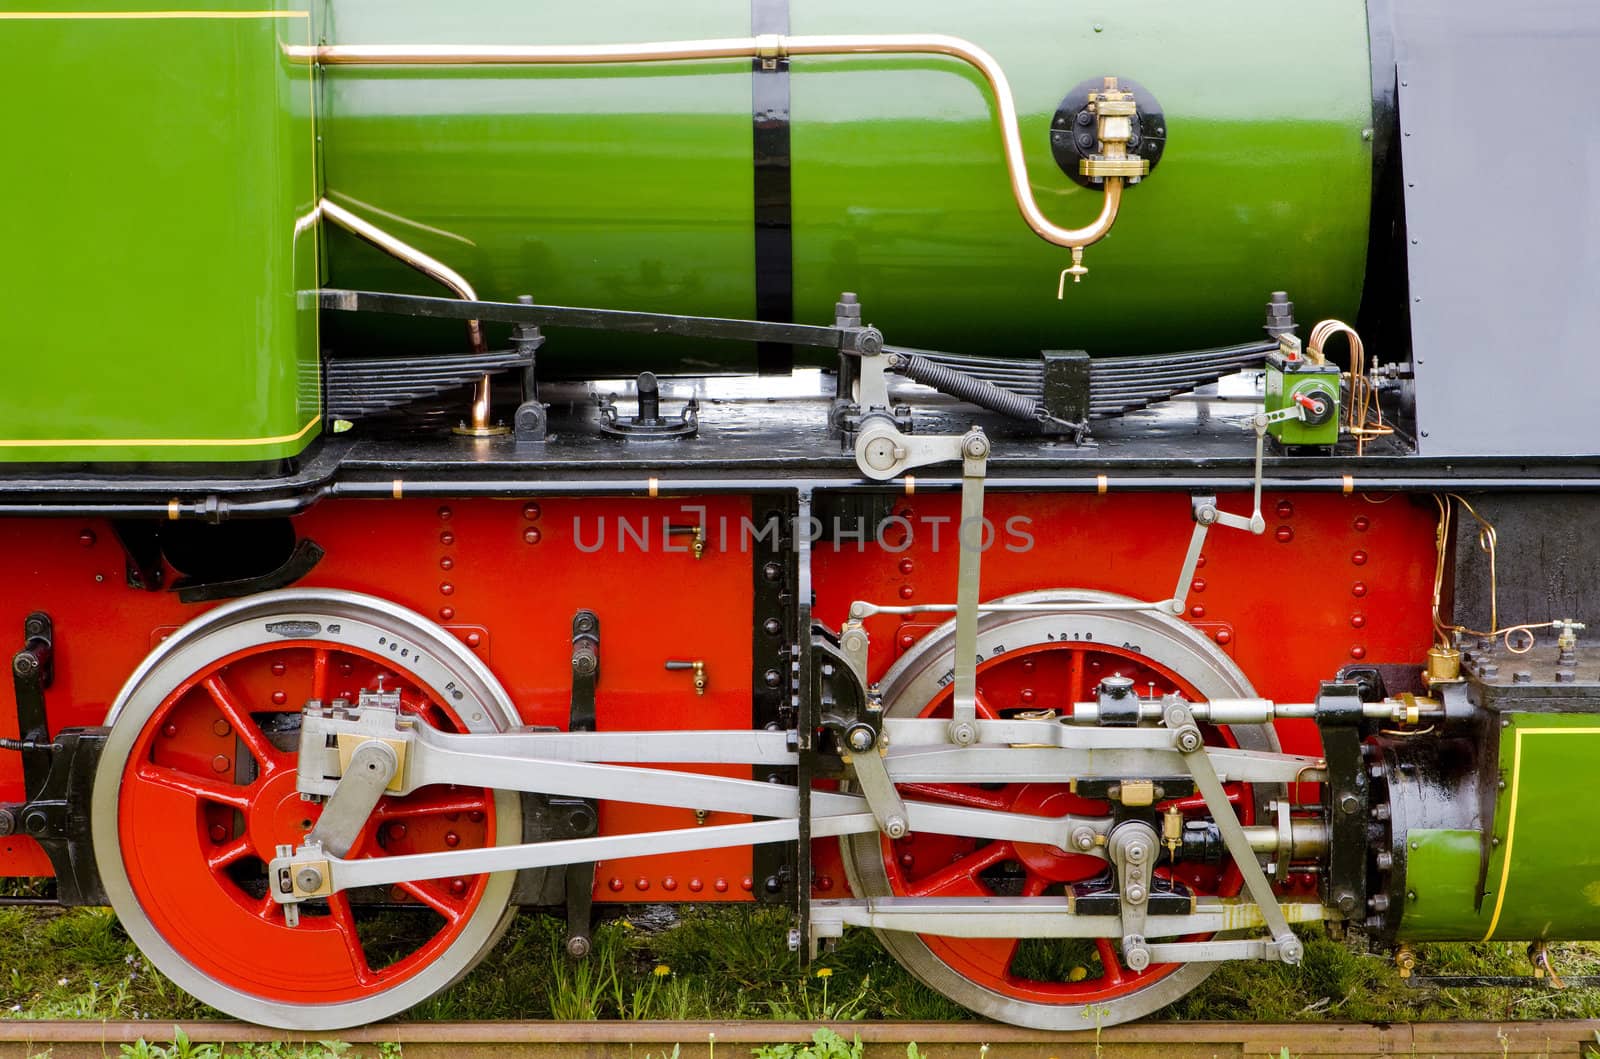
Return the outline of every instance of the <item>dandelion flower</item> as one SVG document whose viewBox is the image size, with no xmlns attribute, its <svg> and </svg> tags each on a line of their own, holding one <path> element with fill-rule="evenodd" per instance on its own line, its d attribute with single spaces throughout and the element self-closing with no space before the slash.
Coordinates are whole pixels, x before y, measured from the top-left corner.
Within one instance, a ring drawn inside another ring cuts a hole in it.
<svg viewBox="0 0 1600 1059">
<path fill-rule="evenodd" d="M 664 977 L 671 974 L 671 967 L 663 963 L 655 966 L 653 970 L 654 977 Z"/>
<path fill-rule="evenodd" d="M 1086 980 L 1088 972 L 1086 967 L 1081 966 L 1074 966 L 1070 971 L 1068 975 L 1069 981 L 1076 982 Z"/>
<path fill-rule="evenodd" d="M 816 972 L 816 977 L 825 979 L 829 977 L 833 974 L 833 969 L 828 967 L 821 967 Z"/>
</svg>

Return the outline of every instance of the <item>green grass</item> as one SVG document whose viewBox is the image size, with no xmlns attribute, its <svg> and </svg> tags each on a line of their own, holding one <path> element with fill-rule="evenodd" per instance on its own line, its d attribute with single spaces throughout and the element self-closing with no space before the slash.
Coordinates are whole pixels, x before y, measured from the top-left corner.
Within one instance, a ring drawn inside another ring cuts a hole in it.
<svg viewBox="0 0 1600 1059">
<path fill-rule="evenodd" d="M 780 908 L 682 908 L 679 924 L 656 933 L 636 928 L 625 915 L 600 923 L 590 958 L 573 962 L 562 953 L 563 923 L 546 915 L 519 916 L 503 941 L 472 974 L 403 1017 L 416 1020 L 524 1019 L 776 1019 L 810 1022 L 862 1019 L 953 1020 L 973 1017 L 908 976 L 866 931 L 851 931 L 807 973 L 787 949 L 788 913 Z M 1298 969 L 1256 961 L 1226 964 L 1190 995 L 1155 1017 L 1166 1019 L 1237 1019 L 1263 1022 L 1485 1020 L 1600 1017 L 1600 990 L 1429 990 L 1403 985 L 1388 958 L 1360 953 L 1313 927 L 1303 930 L 1307 957 Z M 163 1024 L 222 1016 L 183 993 L 147 964 L 107 909 L 0 908 L 0 1017 L 16 1019 L 148 1020 Z M 1498 975 L 1529 973 L 1521 944 L 1419 945 L 1422 973 Z M 1553 949 L 1554 966 L 1563 974 L 1600 974 L 1600 947 L 1564 944 Z M 1042 951 L 1027 957 L 1046 969 L 1061 961 Z M 157 1059 L 180 1056 L 170 1051 L 139 1053 Z"/>
</svg>

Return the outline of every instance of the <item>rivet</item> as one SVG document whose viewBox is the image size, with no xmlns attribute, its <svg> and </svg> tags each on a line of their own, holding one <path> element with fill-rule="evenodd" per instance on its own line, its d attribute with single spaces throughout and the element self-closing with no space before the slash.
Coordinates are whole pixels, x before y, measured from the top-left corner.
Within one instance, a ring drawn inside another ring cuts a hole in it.
<svg viewBox="0 0 1600 1059">
<path fill-rule="evenodd" d="M 1351 554 L 1351 563 L 1358 566 L 1364 565 L 1367 561 L 1367 553 L 1363 550 L 1357 550 Z"/>
<path fill-rule="evenodd" d="M 287 696 L 285 692 L 281 690 L 277 690 L 272 693 L 271 700 L 276 705 L 282 705 L 286 704 Z"/>
<path fill-rule="evenodd" d="M 1370 526 L 1370 519 L 1366 516 L 1359 516 L 1353 520 L 1353 528 L 1358 532 L 1366 532 Z"/>
<path fill-rule="evenodd" d="M 624 887 L 624 882 L 619 878 L 612 877 L 608 882 L 608 888 L 614 892 L 620 892 Z"/>
<path fill-rule="evenodd" d="M 782 622 L 776 617 L 766 619 L 762 626 L 767 635 L 775 636 L 780 634 L 782 630 Z"/>
<path fill-rule="evenodd" d="M 541 511 L 540 506 L 536 503 L 529 503 L 524 506 L 522 514 L 524 518 L 530 521 L 537 521 L 541 516 Z"/>
<path fill-rule="evenodd" d="M 1205 607 L 1199 604 L 1195 604 L 1190 609 L 1191 618 L 1200 619 L 1205 618 L 1206 612 Z"/>
<path fill-rule="evenodd" d="M 340 671 L 342 675 L 348 676 L 353 674 L 353 664 L 349 662 L 342 662 L 340 665 Z"/>
<path fill-rule="evenodd" d="M 1353 614 L 1350 620 L 1351 627 L 1359 629 L 1363 628 L 1367 622 L 1363 614 Z"/>
<path fill-rule="evenodd" d="M 1034 672 L 1036 665 L 1033 659 L 1030 658 L 1022 660 L 1021 664 L 1021 670 L 1025 673 L 1030 673 Z"/>
<path fill-rule="evenodd" d="M 226 827 L 220 823 L 211 825 L 209 829 L 209 834 L 210 838 L 213 843 L 220 843 L 226 840 L 228 836 L 228 831 Z"/>
<path fill-rule="evenodd" d="M 722 893 L 728 891 L 728 882 L 723 878 L 717 878 L 714 882 L 713 886 L 716 892 Z"/>
<path fill-rule="evenodd" d="M 482 638 L 480 633 L 476 632 L 471 632 L 466 636 L 465 641 L 469 647 L 476 648 L 480 646 Z"/>
<path fill-rule="evenodd" d="M 455 535 L 451 532 L 447 530 L 440 533 L 439 540 L 442 545 L 449 546 L 455 544 Z"/>
<path fill-rule="evenodd" d="M 1292 503 L 1286 499 L 1280 499 L 1274 508 L 1279 519 L 1286 520 L 1292 517 L 1294 509 Z"/>
<path fill-rule="evenodd" d="M 455 590 L 453 583 L 445 582 L 439 586 L 439 590 L 442 595 L 448 596 L 453 594 Z"/>
<path fill-rule="evenodd" d="M 1286 525 L 1279 525 L 1275 531 L 1275 539 L 1281 543 L 1287 543 L 1293 539 L 1293 531 L 1291 527 Z"/>
<path fill-rule="evenodd" d="M 1206 557 L 1202 554 L 1197 558 L 1196 565 L 1196 569 L 1204 568 L 1207 561 Z"/>
<path fill-rule="evenodd" d="M 1365 657 L 1366 653 L 1366 649 L 1363 646 L 1357 645 L 1350 648 L 1350 656 L 1355 659 L 1361 659 Z"/>
<path fill-rule="evenodd" d="M 448 521 L 452 516 L 452 510 L 447 506 L 441 506 L 437 511 L 438 518 L 443 521 Z"/>
<path fill-rule="evenodd" d="M 831 891 L 834 886 L 834 881 L 831 876 L 823 875 L 816 878 L 816 887 L 819 891 L 826 892 Z"/>
<path fill-rule="evenodd" d="M 407 833 L 407 827 L 404 823 L 398 822 L 394 822 L 389 825 L 388 830 L 388 835 L 390 839 L 395 840 L 403 839 Z"/>
<path fill-rule="evenodd" d="M 227 720 L 219 718 L 213 722 L 212 729 L 215 735 L 221 737 L 225 737 L 231 734 L 232 730 L 231 726 Z"/>
<path fill-rule="evenodd" d="M 92 547 L 96 542 L 96 535 L 93 530 L 86 528 L 80 532 L 78 537 L 80 544 L 84 547 Z"/>
<path fill-rule="evenodd" d="M 219 774 L 226 773 L 230 770 L 232 763 L 229 757 L 219 754 L 214 757 L 211 762 L 213 770 Z"/>
<path fill-rule="evenodd" d="M 780 672 L 775 669 L 767 669 L 764 674 L 764 681 L 768 687 L 778 687 L 782 678 Z"/>
<path fill-rule="evenodd" d="M 900 574 L 911 574 L 914 569 L 914 563 L 912 559 L 908 557 L 900 559 L 898 567 Z"/>
<path fill-rule="evenodd" d="M 913 634 L 906 632 L 899 635 L 898 643 L 901 649 L 908 649 L 914 645 L 915 641 Z"/>
<path fill-rule="evenodd" d="M 650 880 L 646 877 L 640 876 L 635 881 L 635 888 L 640 891 L 647 891 L 650 887 Z"/>
<path fill-rule="evenodd" d="M 1367 593 L 1368 589 L 1364 582 L 1357 581 L 1352 586 L 1352 595 L 1358 598 L 1364 597 Z"/>
<path fill-rule="evenodd" d="M 782 577 L 782 570 L 778 563 L 766 563 L 763 568 L 763 575 L 766 580 L 776 582 Z"/>
<path fill-rule="evenodd" d="M 749 892 L 753 891 L 754 883 L 752 877 L 744 877 L 741 881 L 741 886 L 742 890 Z"/>
<path fill-rule="evenodd" d="M 485 819 L 485 813 L 480 810 L 474 810 L 468 813 L 468 819 L 474 823 L 482 823 Z"/>
<path fill-rule="evenodd" d="M 1232 636 L 1230 631 L 1226 629 L 1219 629 L 1215 634 L 1215 638 L 1216 642 L 1223 645 L 1227 645 L 1231 642 Z"/>
<path fill-rule="evenodd" d="M 176 724 L 169 722 L 162 727 L 162 736 L 169 738 L 175 737 L 178 733 L 178 728 Z"/>
<path fill-rule="evenodd" d="M 274 676 L 285 676 L 287 669 L 286 664 L 282 662 L 274 662 L 271 667 L 271 671 Z"/>
<path fill-rule="evenodd" d="M 669 875 L 663 878 L 661 885 L 665 891 L 672 892 L 677 889 L 678 883 L 675 877 Z"/>
<path fill-rule="evenodd" d="M 455 831 L 449 831 L 444 836 L 444 843 L 447 847 L 454 848 L 460 845 L 460 837 Z"/>
<path fill-rule="evenodd" d="M 439 563 L 440 569 L 447 570 L 453 569 L 454 561 L 450 556 L 445 556 L 440 559 Z"/>
<path fill-rule="evenodd" d="M 698 878 L 691 878 L 688 887 L 691 892 L 700 892 L 703 888 L 703 882 Z"/>
<path fill-rule="evenodd" d="M 467 884 L 465 879 L 457 878 L 450 881 L 449 886 L 449 890 L 452 895 L 456 897 L 461 897 L 465 895 L 467 890 Z"/>
<path fill-rule="evenodd" d="M 455 612 L 452 607 L 442 607 L 439 612 L 441 620 L 448 621 L 452 620 L 455 616 Z"/>
<path fill-rule="evenodd" d="M 904 868 L 910 868 L 914 866 L 914 855 L 908 852 L 900 855 L 899 860 L 900 865 Z"/>
<path fill-rule="evenodd" d="M 1205 591 L 1208 583 L 1203 579 L 1197 578 L 1191 582 L 1191 590 L 1196 593 Z"/>
<path fill-rule="evenodd" d="M 534 527 L 528 527 L 523 534 L 523 539 L 526 544 L 533 545 L 537 544 L 541 541 L 542 537 L 540 530 Z"/>
<path fill-rule="evenodd" d="M 1034 690 L 1030 688 L 1020 690 L 1019 696 L 1022 702 L 1026 703 L 1030 703 L 1034 702 L 1036 698 L 1036 694 Z"/>
<path fill-rule="evenodd" d="M 903 599 L 911 599 L 914 594 L 914 587 L 908 584 L 900 587 L 899 592 L 899 596 Z"/>
</svg>

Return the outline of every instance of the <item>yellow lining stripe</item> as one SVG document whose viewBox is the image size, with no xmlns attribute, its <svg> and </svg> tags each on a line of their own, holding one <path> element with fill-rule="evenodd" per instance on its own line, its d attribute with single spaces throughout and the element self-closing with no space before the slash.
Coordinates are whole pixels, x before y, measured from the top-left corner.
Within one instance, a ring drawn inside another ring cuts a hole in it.
<svg viewBox="0 0 1600 1059">
<path fill-rule="evenodd" d="M 120 20 L 212 20 L 308 19 L 311 12 L 303 10 L 279 11 L 220 11 L 176 10 L 172 11 L 83 12 L 0 12 L 0 20 L 95 20 L 99 21 Z"/>
<path fill-rule="evenodd" d="M 235 447 L 278 444 L 297 441 L 305 437 L 320 421 L 321 417 L 316 415 L 295 433 L 268 437 L 249 438 L 185 439 L 0 439 L 0 448 L 102 447 Z"/>
<path fill-rule="evenodd" d="M 1592 727 L 1578 728 L 1541 727 L 1537 728 L 1518 728 L 1515 733 L 1511 782 L 1511 791 L 1502 872 L 1490 925 L 1481 941 L 1489 941 L 1497 928 L 1501 914 L 1511 867 L 1515 826 L 1518 809 L 1520 782 L 1520 760 L 1524 735 L 1550 734 L 1569 735 L 1575 734 L 1600 735 L 1600 729 Z"/>
</svg>

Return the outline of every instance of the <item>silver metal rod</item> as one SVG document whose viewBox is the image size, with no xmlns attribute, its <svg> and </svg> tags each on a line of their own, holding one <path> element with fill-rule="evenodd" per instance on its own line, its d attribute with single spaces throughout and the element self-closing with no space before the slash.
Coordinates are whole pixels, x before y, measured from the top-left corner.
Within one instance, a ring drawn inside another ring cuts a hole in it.
<svg viewBox="0 0 1600 1059">
<path fill-rule="evenodd" d="M 331 222 L 441 284 L 465 301 L 479 301 L 476 290 L 463 276 L 442 262 L 323 197 L 318 203 L 317 212 Z M 489 429 L 491 379 L 486 373 L 475 386 L 470 423 L 475 430 Z M 486 352 L 487 346 L 479 320 L 467 320 L 471 348 L 476 353 Z"/>
<path fill-rule="evenodd" d="M 588 65 L 734 59 L 779 59 L 797 56 L 897 55 L 944 55 L 967 63 L 981 73 L 994 101 L 1013 198 L 1024 221 L 1039 237 L 1057 246 L 1080 249 L 1102 239 L 1112 227 L 1120 206 L 1123 178 L 1106 177 L 1100 212 L 1090 224 L 1077 228 L 1060 227 L 1045 216 L 1032 192 L 1012 89 L 1001 64 L 984 49 L 967 40 L 940 34 L 860 35 L 765 36 L 606 45 L 506 45 L 484 44 L 439 45 L 347 44 L 287 47 L 288 54 L 328 65 Z"/>
</svg>

